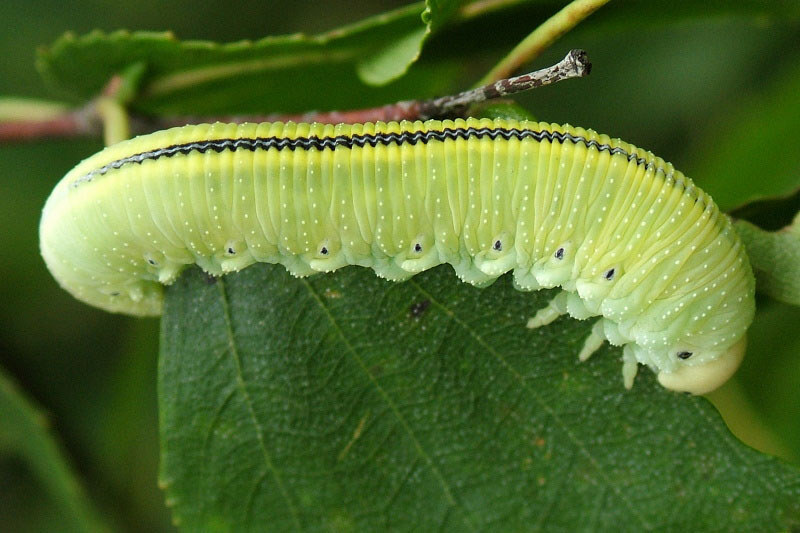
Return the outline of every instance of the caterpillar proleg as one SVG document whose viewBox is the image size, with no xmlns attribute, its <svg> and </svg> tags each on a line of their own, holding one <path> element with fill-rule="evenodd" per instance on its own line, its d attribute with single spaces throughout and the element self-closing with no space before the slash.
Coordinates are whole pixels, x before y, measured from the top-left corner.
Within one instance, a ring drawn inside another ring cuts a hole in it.
<svg viewBox="0 0 800 533">
<path fill-rule="evenodd" d="M 483 287 L 510 270 L 518 289 L 563 288 L 553 302 L 529 321 L 529 327 L 539 327 L 566 313 L 577 318 L 600 317 L 580 355 L 584 360 L 605 341 L 623 346 L 625 384 L 630 388 L 639 363 L 652 367 L 665 387 L 701 394 L 718 386 L 734 372 L 744 352 L 745 332 L 754 314 L 754 281 L 745 251 L 730 222 L 709 197 L 669 163 L 627 143 L 588 130 L 555 124 L 469 118 L 465 120 L 337 125 L 285 123 L 195 125 L 157 132 L 111 146 L 80 163 L 59 182 L 45 205 L 40 227 L 41 254 L 61 286 L 83 301 L 108 310 L 137 315 L 160 314 L 163 284 L 170 284 L 186 265 L 197 264 L 213 275 L 239 270 L 255 262 L 280 263 L 298 277 L 351 265 L 370 267 L 383 278 L 399 281 L 439 264 L 450 263 L 461 280 Z"/>
</svg>

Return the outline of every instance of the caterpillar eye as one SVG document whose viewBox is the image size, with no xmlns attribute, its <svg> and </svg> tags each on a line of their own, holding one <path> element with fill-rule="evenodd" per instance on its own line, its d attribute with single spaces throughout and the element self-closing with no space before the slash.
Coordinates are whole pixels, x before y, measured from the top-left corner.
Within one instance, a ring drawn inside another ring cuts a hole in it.
<svg viewBox="0 0 800 533">
<path fill-rule="evenodd" d="M 414 251 L 417 253 L 419 253 L 422 251 L 422 247 L 420 243 L 415 243 L 414 247 Z"/>
<path fill-rule="evenodd" d="M 227 249 L 227 253 L 230 255 L 234 255 L 235 253 L 235 249 L 232 247 L 228 247 Z"/>
<path fill-rule="evenodd" d="M 502 249 L 502 243 L 500 240 L 496 240 L 493 246 L 493 249 L 496 251 L 501 251 Z"/>
<path fill-rule="evenodd" d="M 693 352 L 685 351 L 681 351 L 677 353 L 677 357 L 680 359 L 685 360 L 689 358 L 693 355 Z"/>
<path fill-rule="evenodd" d="M 555 252 L 554 257 L 559 260 L 562 260 L 564 257 L 565 251 L 563 247 L 561 247 Z"/>
<path fill-rule="evenodd" d="M 328 251 L 327 247 L 323 246 L 320 250 L 320 254 L 323 255 L 328 255 L 329 251 Z"/>
<path fill-rule="evenodd" d="M 615 269 L 613 268 L 612 268 L 605 273 L 604 276 L 606 280 L 611 281 L 614 277 L 615 273 Z"/>
</svg>

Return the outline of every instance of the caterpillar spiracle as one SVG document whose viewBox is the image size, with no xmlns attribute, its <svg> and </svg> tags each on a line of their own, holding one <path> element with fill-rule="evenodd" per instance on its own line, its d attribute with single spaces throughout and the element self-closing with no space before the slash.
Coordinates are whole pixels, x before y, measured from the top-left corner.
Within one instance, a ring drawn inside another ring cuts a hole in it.
<svg viewBox="0 0 800 533">
<path fill-rule="evenodd" d="M 340 125 L 284 123 L 191 125 L 158 132 L 115 144 L 81 162 L 58 183 L 45 205 L 40 226 L 41 253 L 58 283 L 80 300 L 107 310 L 137 315 L 159 315 L 162 307 L 162 285 L 172 283 L 186 265 L 197 264 L 213 275 L 237 271 L 255 262 L 281 263 L 295 276 L 332 271 L 349 264 L 370 267 L 381 277 L 399 281 L 442 263 L 450 263 L 461 280 L 482 287 L 511 270 L 516 288 L 527 291 L 560 286 L 563 290 L 527 324 L 538 328 L 565 313 L 580 319 L 600 316 L 579 356 L 584 360 L 605 341 L 623 346 L 623 378 L 629 389 L 640 363 L 652 367 L 664 387 L 700 394 L 717 387 L 735 371 L 745 350 L 745 333 L 754 315 L 754 280 L 745 251 L 730 222 L 709 197 L 673 166 L 648 152 L 594 131 L 554 124 L 468 118 L 464 120 Z"/>
</svg>

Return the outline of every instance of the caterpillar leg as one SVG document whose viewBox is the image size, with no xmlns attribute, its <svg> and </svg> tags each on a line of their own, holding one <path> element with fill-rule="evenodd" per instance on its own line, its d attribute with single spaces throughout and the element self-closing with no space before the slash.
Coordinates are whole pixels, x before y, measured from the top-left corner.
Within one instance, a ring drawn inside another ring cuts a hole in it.
<svg viewBox="0 0 800 533">
<path fill-rule="evenodd" d="M 567 312 L 567 291 L 562 291 L 549 302 L 547 306 L 539 310 L 534 317 L 528 320 L 527 324 L 527 328 L 531 329 L 535 329 L 549 324 Z"/>
<path fill-rule="evenodd" d="M 596 322 L 593 326 L 590 334 L 585 341 L 583 347 L 580 352 L 578 357 L 581 362 L 585 361 L 594 353 L 598 350 L 607 339 L 604 330 L 603 320 L 601 319 Z"/>
<path fill-rule="evenodd" d="M 638 371 L 638 362 L 635 356 L 633 348 L 631 345 L 626 345 L 623 350 L 623 365 L 622 372 L 624 385 L 626 389 L 632 389 L 633 383 Z"/>
</svg>

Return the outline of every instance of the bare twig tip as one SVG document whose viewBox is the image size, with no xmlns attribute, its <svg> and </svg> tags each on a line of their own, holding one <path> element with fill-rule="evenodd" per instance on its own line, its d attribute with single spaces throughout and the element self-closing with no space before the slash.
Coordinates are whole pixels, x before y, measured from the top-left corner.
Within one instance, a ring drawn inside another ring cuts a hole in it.
<svg viewBox="0 0 800 533">
<path fill-rule="evenodd" d="M 589 62 L 587 54 L 583 49 L 573 49 L 568 53 L 567 58 L 573 65 L 576 72 L 582 77 L 590 74 L 592 66 L 591 62 Z"/>
</svg>

